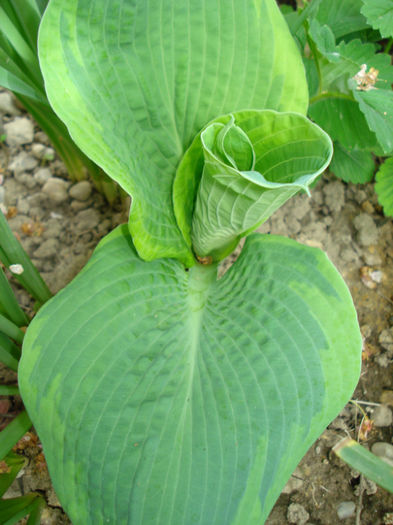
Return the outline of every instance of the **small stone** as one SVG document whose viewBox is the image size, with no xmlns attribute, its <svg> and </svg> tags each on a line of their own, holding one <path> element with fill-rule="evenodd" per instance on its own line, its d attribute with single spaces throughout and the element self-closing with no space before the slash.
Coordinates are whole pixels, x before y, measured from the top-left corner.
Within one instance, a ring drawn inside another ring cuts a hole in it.
<svg viewBox="0 0 393 525">
<path fill-rule="evenodd" d="M 5 132 L 7 136 L 6 139 L 7 144 L 11 146 L 19 146 L 31 143 L 34 137 L 34 128 L 33 124 L 31 120 L 25 117 L 18 117 L 4 125 Z"/>
<path fill-rule="evenodd" d="M 21 151 L 13 160 L 8 166 L 9 170 L 13 172 L 14 176 L 17 176 L 25 172 L 34 170 L 37 166 L 39 162 L 35 158 L 24 151 Z"/>
<path fill-rule="evenodd" d="M 323 191 L 325 198 L 325 203 L 331 211 L 336 212 L 336 213 L 340 211 L 344 205 L 345 199 L 344 190 L 344 186 L 342 182 L 338 180 L 328 183 L 323 189 Z"/>
<path fill-rule="evenodd" d="M 31 151 L 34 156 L 35 157 L 40 160 L 43 159 L 44 154 L 45 154 L 46 147 L 44 144 L 38 143 L 32 144 Z"/>
<path fill-rule="evenodd" d="M 386 427 L 390 426 L 393 422 L 393 417 L 392 412 L 388 406 L 385 405 L 381 405 L 377 407 L 376 408 L 373 412 L 372 418 L 375 426 L 378 427 Z"/>
<path fill-rule="evenodd" d="M 299 468 L 297 468 L 294 472 L 282 491 L 282 493 L 286 494 L 290 494 L 296 491 L 301 489 L 304 483 L 303 477 L 303 473 L 301 472 Z"/>
<path fill-rule="evenodd" d="M 38 184 L 43 185 L 50 179 L 52 175 L 50 169 L 46 168 L 40 168 L 35 172 L 34 177 L 34 178 Z"/>
<path fill-rule="evenodd" d="M 358 232 L 357 239 L 360 245 L 365 246 L 369 246 L 378 243 L 378 230 L 376 225 L 374 221 L 371 216 L 365 213 L 362 213 L 355 217 L 353 222 L 355 227 Z"/>
<path fill-rule="evenodd" d="M 38 258 L 39 259 L 44 259 L 48 258 L 53 257 L 57 255 L 58 247 L 58 241 L 55 239 L 51 238 L 43 242 L 39 248 L 34 252 L 34 257 Z"/>
<path fill-rule="evenodd" d="M 59 178 L 51 177 L 45 183 L 42 189 L 43 192 L 48 196 L 50 200 L 56 204 L 60 204 L 64 202 L 68 199 L 67 189 L 68 185 L 64 180 Z"/>
<path fill-rule="evenodd" d="M 21 275 L 24 271 L 24 269 L 22 265 L 20 264 L 11 264 L 9 267 L 10 272 L 16 275 Z"/>
<path fill-rule="evenodd" d="M 15 103 L 15 100 L 13 96 L 10 92 L 3 92 L 1 93 L 0 94 L 0 113 L 13 116 L 21 114 Z"/>
<path fill-rule="evenodd" d="M 380 400 L 381 403 L 393 407 L 393 391 L 391 390 L 384 390 L 382 394 Z"/>
<path fill-rule="evenodd" d="M 26 215 L 28 215 L 29 214 L 30 206 L 27 200 L 27 199 L 22 198 L 18 198 L 17 202 L 17 206 L 18 212 L 19 213 Z"/>
<path fill-rule="evenodd" d="M 387 463 L 393 466 L 393 445 L 390 444 L 385 442 L 377 442 L 372 445 L 371 449 L 372 453 L 373 453 L 379 457 Z"/>
<path fill-rule="evenodd" d="M 361 207 L 363 211 L 371 215 L 372 214 L 375 212 L 374 206 L 372 205 L 370 201 L 366 200 L 367 201 L 362 202 Z"/>
<path fill-rule="evenodd" d="M 81 181 L 72 186 L 69 192 L 70 196 L 78 201 L 82 201 L 83 202 L 87 200 L 90 196 L 92 191 L 92 189 L 91 185 L 89 181 L 85 180 L 86 181 Z"/>
<path fill-rule="evenodd" d="M 91 208 L 83 210 L 78 213 L 76 217 L 76 226 L 75 228 L 77 232 L 87 232 L 96 227 L 99 223 L 100 219 L 99 215 L 97 211 Z"/>
<path fill-rule="evenodd" d="M 376 356 L 375 359 L 376 363 L 380 366 L 384 368 L 385 368 L 389 367 L 392 361 L 392 360 L 388 355 L 387 353 L 383 353 L 383 354 Z"/>
<path fill-rule="evenodd" d="M 386 329 L 381 332 L 378 340 L 380 344 L 383 348 L 389 352 L 393 352 L 393 327 L 389 328 L 391 329 Z"/>
<path fill-rule="evenodd" d="M 73 200 L 70 205 L 73 211 L 78 212 L 87 208 L 91 205 L 91 201 L 90 200 L 82 202 L 81 201 Z"/>
<path fill-rule="evenodd" d="M 354 502 L 350 501 L 346 501 L 340 503 L 337 508 L 337 514 L 339 519 L 341 520 L 354 516 L 356 507 Z"/>
<path fill-rule="evenodd" d="M 309 514 L 303 506 L 299 504 L 295 503 L 291 503 L 288 508 L 287 513 L 287 518 L 289 523 L 297 525 L 305 525 L 310 517 Z"/>
</svg>

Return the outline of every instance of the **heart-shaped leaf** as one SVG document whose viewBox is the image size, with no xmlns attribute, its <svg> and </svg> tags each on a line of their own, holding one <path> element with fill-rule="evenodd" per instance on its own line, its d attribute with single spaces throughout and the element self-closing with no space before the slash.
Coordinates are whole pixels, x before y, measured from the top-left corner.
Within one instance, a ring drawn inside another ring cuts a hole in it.
<svg viewBox="0 0 393 525">
<path fill-rule="evenodd" d="M 216 281 L 216 266 L 195 265 L 188 272 L 178 261 L 166 259 L 146 262 L 138 257 L 125 226 L 114 231 L 100 243 L 87 267 L 64 289 L 41 309 L 26 334 L 19 374 L 21 393 L 42 441 L 55 489 L 74 525 L 121 524 L 138 525 L 157 524 L 261 525 L 298 461 L 352 394 L 360 368 L 361 339 L 350 294 L 334 267 L 320 250 L 303 246 L 290 239 L 267 235 L 251 234 L 236 264 L 220 279 Z"/>
<path fill-rule="evenodd" d="M 196 134 L 211 120 L 219 115 L 248 108 L 270 109 L 306 113 L 308 101 L 307 86 L 299 52 L 274 0 L 239 0 L 230 3 L 217 0 L 177 2 L 173 0 L 66 0 L 51 0 L 44 16 L 40 31 L 40 61 L 50 102 L 69 130 L 76 143 L 133 197 L 130 219 L 130 229 L 138 252 L 146 261 L 163 256 L 178 258 L 190 265 L 194 259 L 177 226 L 172 207 L 172 185 L 178 163 Z"/>
</svg>

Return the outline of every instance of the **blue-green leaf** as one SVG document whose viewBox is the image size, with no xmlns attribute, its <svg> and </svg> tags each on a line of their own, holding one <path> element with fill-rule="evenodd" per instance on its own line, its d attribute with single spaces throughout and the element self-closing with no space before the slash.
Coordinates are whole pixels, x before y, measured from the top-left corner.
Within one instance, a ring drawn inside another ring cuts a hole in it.
<svg viewBox="0 0 393 525">
<path fill-rule="evenodd" d="M 27 331 L 19 373 L 20 391 L 42 442 L 55 490 L 74 525 L 99 525 L 107 523 L 130 525 L 162 524 L 261 525 L 300 458 L 350 397 L 358 379 L 361 359 L 361 339 L 351 297 L 339 274 L 321 251 L 282 237 L 251 234 L 236 264 L 218 281 L 215 266 L 194 265 L 188 272 L 178 261 L 166 259 L 144 262 L 137 254 L 124 226 L 105 237 L 82 273 L 40 310 Z"/>
<path fill-rule="evenodd" d="M 308 101 L 307 86 L 300 54 L 274 0 L 239 0 L 229 3 L 217 0 L 178 2 L 167 0 L 152 2 L 139 0 L 51 0 L 45 13 L 40 32 L 40 60 L 49 100 L 57 113 L 63 119 L 76 143 L 133 197 L 129 225 L 137 250 L 144 259 L 149 260 L 163 256 L 178 258 L 191 265 L 194 259 L 177 226 L 172 205 L 172 187 L 177 165 L 196 134 L 212 119 L 222 114 L 249 108 L 270 109 L 306 113 Z"/>
</svg>

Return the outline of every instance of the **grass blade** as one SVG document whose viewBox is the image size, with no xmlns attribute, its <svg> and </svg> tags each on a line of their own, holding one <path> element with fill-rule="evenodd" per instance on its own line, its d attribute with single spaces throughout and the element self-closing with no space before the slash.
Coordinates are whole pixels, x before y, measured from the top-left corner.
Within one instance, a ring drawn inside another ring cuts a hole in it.
<svg viewBox="0 0 393 525">
<path fill-rule="evenodd" d="M 12 264 L 21 264 L 24 270 L 22 274 L 14 276 L 30 294 L 41 304 L 45 303 L 52 295 L 49 289 L 43 280 L 41 276 L 20 244 L 15 237 L 9 226 L 4 214 L 0 211 L 0 259 L 7 268 Z"/>
<path fill-rule="evenodd" d="M 26 411 L 23 411 L 14 419 L 9 423 L 5 429 L 0 432 L 0 458 L 4 458 L 11 450 L 12 448 L 23 436 L 31 427 L 32 423 Z"/>
<path fill-rule="evenodd" d="M 367 478 L 373 481 L 388 491 L 393 493 L 393 467 L 390 466 L 377 456 L 366 449 L 351 438 L 346 438 L 340 442 L 332 449 L 336 454 L 350 466 L 363 474 Z"/>
<path fill-rule="evenodd" d="M 17 301 L 10 285 L 3 271 L 0 268 L 0 311 L 14 323 L 18 326 L 24 326 L 28 324 L 29 320 L 25 313 L 20 307 Z"/>
<path fill-rule="evenodd" d="M 19 347 L 5 335 L 4 334 L 0 332 L 0 350 L 2 349 L 12 356 L 16 361 L 19 361 L 21 355 L 21 351 Z"/>
<path fill-rule="evenodd" d="M 36 514 L 33 514 L 37 507 L 41 510 L 43 506 L 43 498 L 36 494 L 32 493 L 27 495 L 15 498 L 0 500 L 0 522 L 4 525 L 15 525 L 22 518 L 28 514 L 36 516 Z M 30 518 L 27 523 L 33 524 L 40 523 L 35 520 L 30 522 Z"/>
<path fill-rule="evenodd" d="M 24 465 L 26 463 L 26 459 L 24 457 L 11 452 L 3 460 L 8 467 L 8 472 L 3 471 L 0 477 L 0 496 L 3 496 L 10 486 L 16 477 L 18 473 Z"/>
<path fill-rule="evenodd" d="M 17 386 L 13 385 L 0 385 L 0 395 L 8 396 L 19 395 L 19 390 Z M 0 479 L 1 481 L 1 476 Z"/>
<path fill-rule="evenodd" d="M 18 326 L 1 314 L 0 315 L 0 332 L 2 332 L 9 337 L 21 345 L 24 337 L 24 333 L 20 330 Z"/>
</svg>

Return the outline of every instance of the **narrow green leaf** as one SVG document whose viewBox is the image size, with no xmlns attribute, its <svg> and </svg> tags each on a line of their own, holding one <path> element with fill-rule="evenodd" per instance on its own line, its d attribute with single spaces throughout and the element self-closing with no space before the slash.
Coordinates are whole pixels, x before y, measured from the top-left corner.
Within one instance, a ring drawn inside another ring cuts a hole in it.
<svg viewBox="0 0 393 525">
<path fill-rule="evenodd" d="M 214 261 L 221 260 L 234 249 L 241 237 L 250 233 L 271 216 L 274 211 L 300 190 L 308 191 L 308 187 L 329 164 L 332 153 L 332 145 L 330 139 L 323 131 L 301 115 L 266 111 L 244 111 L 221 117 L 207 126 L 195 140 L 183 158 L 178 168 L 174 185 L 174 204 L 177 220 L 184 237 L 191 244 L 198 257 L 212 257 Z M 199 171 L 192 171 L 190 167 L 193 161 L 199 167 Z M 204 158 L 203 163 L 194 157 L 198 154 Z M 199 184 L 196 199 L 193 187 Z"/>
<path fill-rule="evenodd" d="M 361 13 L 366 17 L 368 22 L 374 29 L 378 29 L 384 38 L 393 37 L 393 0 L 362 0 L 363 6 L 361 9 Z"/>
<path fill-rule="evenodd" d="M 0 458 L 4 459 L 5 456 L 10 452 L 12 448 L 23 436 L 31 427 L 32 425 L 31 421 L 26 411 L 23 411 L 10 422 L 5 429 L 0 432 Z"/>
<path fill-rule="evenodd" d="M 375 190 L 378 196 L 378 201 L 383 207 L 385 215 L 393 216 L 393 156 L 384 162 L 380 167 L 376 175 L 376 181 Z"/>
<path fill-rule="evenodd" d="M 249 525 L 262 524 L 300 458 L 350 397 L 358 379 L 361 360 L 361 338 L 352 301 L 344 282 L 323 252 L 281 237 L 256 234 L 249 236 L 238 260 L 222 278 L 216 281 L 216 265 L 196 265 L 188 271 L 176 260 L 162 259 L 147 263 L 139 258 L 124 225 L 110 234 L 99 245 L 87 266 L 75 279 L 40 310 L 27 331 L 19 373 L 21 393 L 41 439 L 57 495 L 74 525 L 93 525 L 100 523 L 197 525 Z"/>
<path fill-rule="evenodd" d="M 2 525 L 13 525 L 18 523 L 20 519 L 31 513 L 34 514 L 34 519 L 31 523 L 37 524 L 36 514 L 35 512 L 38 506 L 41 510 L 43 503 L 43 498 L 36 494 L 33 493 L 16 498 L 4 499 L 0 500 L 0 518 Z"/>
<path fill-rule="evenodd" d="M 375 133 L 379 143 L 382 148 L 385 155 L 393 153 L 393 90 L 379 89 L 375 88 L 368 91 L 360 91 L 353 89 L 354 98 L 358 101 L 360 110 L 364 113 L 369 127 Z"/>
<path fill-rule="evenodd" d="M 363 184 L 369 182 L 373 179 L 375 168 L 374 158 L 370 152 L 353 149 L 347 149 L 338 142 L 334 143 L 334 154 L 329 169 L 332 172 L 338 177 L 347 182 Z"/>
<path fill-rule="evenodd" d="M 0 496 L 3 496 L 10 486 L 23 466 L 26 464 L 26 458 L 11 452 L 3 458 L 2 462 L 4 462 L 8 465 L 9 472 L 4 472 L 4 469 L 2 469 L 2 473 L 0 475 Z"/>
<path fill-rule="evenodd" d="M 3 8 L 7 11 L 8 15 L 13 15 L 12 19 L 15 26 L 20 27 L 19 33 L 24 36 L 24 38 L 36 55 L 38 29 L 41 16 L 36 4 L 35 0 L 3 0 L 2 3 Z M 35 56 L 35 61 L 38 62 L 37 56 Z"/>
<path fill-rule="evenodd" d="M 0 395 L 8 395 L 12 396 L 15 395 L 19 395 L 19 390 L 17 386 L 11 385 L 0 385 Z"/>
<path fill-rule="evenodd" d="M 40 525 L 41 523 L 41 515 L 43 510 L 46 506 L 45 500 L 41 497 L 40 498 L 39 497 L 32 508 L 31 507 L 29 518 L 26 524 L 27 525 Z"/>
<path fill-rule="evenodd" d="M 23 37 L 5 11 L 4 7 L 0 6 L 0 24 L 1 30 L 6 36 L 15 50 L 22 59 L 30 73 L 34 78 L 36 82 L 41 83 L 41 75 L 37 57 L 33 50 Z"/>
<path fill-rule="evenodd" d="M 154 3 L 140 0 L 68 0 L 51 0 L 42 21 L 39 44 L 41 64 L 49 100 L 57 113 L 64 121 L 77 144 L 133 197 L 129 226 L 138 252 L 148 261 L 162 256 L 178 258 L 190 266 L 194 263 L 193 256 L 186 244 L 177 225 L 172 206 L 172 187 L 177 165 L 197 133 L 210 121 L 219 115 L 248 108 L 270 109 L 306 113 L 308 98 L 306 81 L 299 51 L 274 0 L 239 0 L 228 5 L 218 0 L 179 2 L 160 0 Z"/>
<path fill-rule="evenodd" d="M 46 99 L 39 90 L 31 86 L 14 74 L 6 69 L 6 68 L 0 65 L 0 84 L 1 86 L 19 94 L 26 96 L 38 102 L 42 103 L 46 103 Z"/>
<path fill-rule="evenodd" d="M 19 327 L 7 318 L 0 313 L 0 332 L 2 332 L 6 335 L 18 343 L 22 344 L 24 335 L 23 331 L 19 329 Z"/>
<path fill-rule="evenodd" d="M 21 351 L 19 347 L 6 336 L 4 334 L 0 332 L 0 347 L 1 347 L 17 360 L 19 360 L 21 353 Z"/>
<path fill-rule="evenodd" d="M 21 264 L 23 268 L 23 273 L 13 275 L 22 285 L 39 303 L 43 303 L 49 299 L 52 295 L 50 291 L 37 270 L 24 250 L 13 234 L 3 213 L 0 210 L 0 259 L 5 266 L 8 267 L 13 264 Z"/>
<path fill-rule="evenodd" d="M 23 326 L 27 325 L 29 321 L 26 315 L 20 307 L 17 301 L 10 285 L 2 269 L 0 267 L 0 312 L 1 312 L 18 326 Z"/>
<path fill-rule="evenodd" d="M 336 445 L 333 450 L 337 455 L 354 469 L 360 472 L 369 479 L 373 481 L 385 489 L 393 493 L 393 467 L 384 462 L 384 461 L 351 438 L 345 438 Z"/>
</svg>

